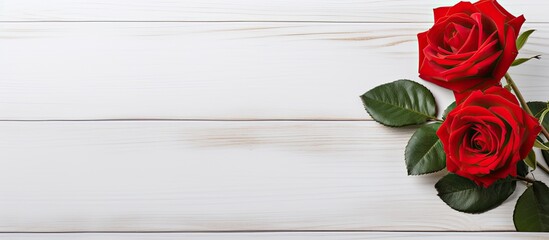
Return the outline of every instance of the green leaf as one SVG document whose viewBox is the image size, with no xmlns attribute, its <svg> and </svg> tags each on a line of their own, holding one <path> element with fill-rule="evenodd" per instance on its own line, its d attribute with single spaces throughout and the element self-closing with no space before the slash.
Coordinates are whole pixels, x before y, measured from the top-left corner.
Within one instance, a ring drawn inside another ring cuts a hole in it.
<svg viewBox="0 0 549 240">
<path fill-rule="evenodd" d="M 528 175 L 529 174 L 529 170 L 527 165 L 523 162 L 525 161 L 519 161 L 517 164 L 517 174 L 520 176 L 524 177 Z"/>
<path fill-rule="evenodd" d="M 441 124 L 439 123 L 424 125 L 415 132 L 407 144 L 405 152 L 405 159 L 408 171 L 408 175 L 418 175 L 436 172 L 446 168 L 446 156 L 444 152 L 442 144 L 436 133 Z"/>
<path fill-rule="evenodd" d="M 533 102 L 529 102 L 527 103 L 529 107 L 534 115 L 538 120 L 540 119 L 543 112 L 548 109 L 548 102 L 534 101 Z M 545 129 L 549 129 L 549 117 L 545 117 L 543 120 L 542 124 Z"/>
<path fill-rule="evenodd" d="M 367 111 L 373 119 L 380 123 L 388 126 L 397 127 L 420 124 L 427 122 L 428 120 L 436 118 L 436 105 L 435 100 L 432 94 L 427 88 L 420 84 L 410 80 L 399 80 L 397 81 L 381 85 L 365 93 L 361 98 Z"/>
<path fill-rule="evenodd" d="M 518 37 L 516 42 L 517 48 L 517 50 L 520 50 L 524 46 L 527 41 L 529 37 L 535 30 L 533 28 L 532 30 L 528 30 L 523 33 Z"/>
<path fill-rule="evenodd" d="M 540 112 L 539 121 L 541 125 L 545 120 L 545 118 L 549 112 L 549 108 L 545 110 L 541 113 Z"/>
<path fill-rule="evenodd" d="M 541 59 L 541 55 L 537 55 L 532 57 L 526 58 L 521 58 L 515 59 L 511 65 L 512 66 L 517 66 L 522 64 L 532 59 Z"/>
<path fill-rule="evenodd" d="M 534 142 L 534 147 L 544 150 L 547 150 L 545 151 L 549 150 L 549 147 L 546 145 L 542 143 L 538 140 L 536 138 L 535 144 Z"/>
<path fill-rule="evenodd" d="M 542 156 L 545 161 L 545 163 L 549 165 L 549 151 L 541 150 Z M 539 135 L 536 139 L 541 142 L 543 141 L 543 140 Z"/>
<path fill-rule="evenodd" d="M 536 155 L 534 151 L 532 150 L 531 150 L 528 155 L 524 161 L 528 166 L 534 170 L 536 169 Z"/>
<path fill-rule="evenodd" d="M 547 165 L 549 165 L 549 151 L 546 151 L 542 150 L 541 153 L 542 151 L 542 155 Z"/>
<path fill-rule="evenodd" d="M 549 232 L 549 188 L 542 182 L 537 181 L 527 188 L 527 189 L 519 198 L 516 204 L 513 216 L 514 225 L 517 231 L 528 232 Z"/>
<path fill-rule="evenodd" d="M 443 115 L 443 119 L 445 120 L 450 112 L 455 109 L 456 105 L 456 102 L 455 101 L 451 104 L 444 110 Z"/>
<path fill-rule="evenodd" d="M 514 191 L 516 186 L 516 182 L 509 178 L 499 180 L 487 188 L 479 186 L 473 181 L 455 174 L 448 174 L 436 183 L 435 187 L 438 192 L 438 196 L 450 207 L 458 211 L 468 213 L 481 213 L 492 209 L 502 204 Z"/>
</svg>

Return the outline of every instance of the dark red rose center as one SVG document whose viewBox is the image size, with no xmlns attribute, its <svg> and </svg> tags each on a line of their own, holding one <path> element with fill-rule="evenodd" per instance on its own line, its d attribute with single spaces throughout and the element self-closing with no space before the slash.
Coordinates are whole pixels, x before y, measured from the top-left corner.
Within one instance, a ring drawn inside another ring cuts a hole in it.
<svg viewBox="0 0 549 240">
<path fill-rule="evenodd" d="M 471 144 L 474 149 L 480 152 L 485 149 L 486 143 L 484 137 L 478 132 L 473 136 L 472 143 L 473 144 Z"/>
<path fill-rule="evenodd" d="M 446 54 L 454 54 L 467 53 L 472 51 L 476 51 L 480 48 L 487 45 L 487 42 L 491 42 L 497 40 L 497 36 L 493 36 L 497 29 L 495 23 L 490 19 L 479 13 L 475 13 L 470 16 L 465 16 L 461 14 L 449 17 L 444 23 L 440 25 L 442 36 L 432 38 L 432 43 L 438 44 L 442 43 L 442 48 Z M 442 41 L 436 41 L 437 38 Z M 496 49 L 500 47 L 499 43 Z"/>
<path fill-rule="evenodd" d="M 471 29 L 454 23 L 450 23 L 446 29 L 446 32 L 444 36 L 444 41 L 446 44 L 445 49 L 451 52 L 458 52 L 468 38 L 471 31 Z"/>
</svg>

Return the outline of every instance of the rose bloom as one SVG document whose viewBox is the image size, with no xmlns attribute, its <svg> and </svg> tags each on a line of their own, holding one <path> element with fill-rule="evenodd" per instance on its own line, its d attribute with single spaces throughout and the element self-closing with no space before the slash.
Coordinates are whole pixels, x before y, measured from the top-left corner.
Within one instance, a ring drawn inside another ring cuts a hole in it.
<svg viewBox="0 0 549 240">
<path fill-rule="evenodd" d="M 491 87 L 483 92 L 479 90 L 475 91 L 450 113 L 437 132 L 447 156 L 446 162 L 448 171 L 470 179 L 481 186 L 488 187 L 499 179 L 517 175 L 517 163 L 526 158 L 533 146 L 537 136 L 540 132 L 541 128 L 537 120 L 521 108 L 515 96 L 506 89 L 499 87 Z"/>
<path fill-rule="evenodd" d="M 507 11 L 495 0 L 482 0 L 473 4 L 469 2 L 461 2 L 451 7 L 443 7 L 434 9 L 435 24 L 428 31 L 418 34 L 419 48 L 419 70 L 420 78 L 454 91 L 456 95 L 465 94 L 473 90 L 483 90 L 491 86 L 497 85 L 505 74 L 518 54 L 516 42 L 520 29 L 525 20 L 523 16 L 515 17 Z"/>
</svg>

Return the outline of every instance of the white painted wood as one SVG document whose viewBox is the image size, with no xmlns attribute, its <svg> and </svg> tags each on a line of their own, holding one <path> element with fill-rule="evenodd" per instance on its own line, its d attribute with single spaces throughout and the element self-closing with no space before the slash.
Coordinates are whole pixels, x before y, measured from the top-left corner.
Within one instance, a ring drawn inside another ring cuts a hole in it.
<svg viewBox="0 0 549 240">
<path fill-rule="evenodd" d="M 455 230 L 459 231 L 500 230 L 513 230 L 512 211 L 517 198 L 523 190 L 523 186 L 502 206 L 485 214 L 473 215 L 456 212 L 439 200 L 433 185 L 443 174 L 417 177 L 406 176 L 403 157 L 404 147 L 414 129 L 387 128 L 370 121 L 362 122 L 271 122 L 135 121 L 128 122 L 0 122 L 0 232 L 117 231 L 308 230 Z M 535 176 L 542 180 L 549 180 L 540 173 Z"/>
<path fill-rule="evenodd" d="M 430 24 L 341 24 L 295 23 L 0 23 L 0 119 L 250 119 L 368 119 L 358 96 L 377 85 L 403 78 L 416 80 L 430 87 L 439 99 L 441 110 L 450 102 L 451 96 L 449 92 L 417 79 L 417 51 L 416 34 L 428 28 Z M 549 57 L 510 70 L 529 100 L 547 100 L 549 89 Z M 549 24 L 529 24 L 524 29 L 534 28 L 538 29 L 525 49 L 523 56 L 549 53 Z"/>
<path fill-rule="evenodd" d="M 197 240 L 255 240 L 259 239 L 272 240 L 308 240 L 312 239 L 325 240 L 355 240 L 376 239 L 393 240 L 391 239 L 420 240 L 475 240 L 479 239 L 488 240 L 504 240 L 508 239 L 537 240 L 549 237 L 547 233 L 511 233 L 507 232 L 503 233 L 441 233 L 399 232 L 367 232 L 355 233 L 329 232 L 313 233 L 277 232 L 275 233 L 91 233 L 45 234 L 0 234 L 0 238 L 15 240 L 46 240 L 50 239 L 63 240 L 71 240 L 75 239 L 84 240 L 180 240 L 190 239 Z"/>
<path fill-rule="evenodd" d="M 368 119 L 357 96 L 379 84 L 402 78 L 417 79 L 417 49 L 414 35 L 428 28 L 432 19 L 431 8 L 455 1 L 380 1 L 368 0 L 344 1 L 188 0 L 184 1 L 118 0 L 0 0 L 0 86 L 0 120 L 91 119 Z M 257 231 L 283 230 L 452 231 L 513 231 L 511 217 L 514 204 L 524 185 L 502 207 L 480 215 L 463 214 L 452 210 L 437 198 L 433 185 L 443 175 L 407 177 L 403 161 L 404 146 L 414 129 L 397 130 L 383 127 L 373 122 L 272 121 L 258 122 L 192 121 L 108 122 L 0 122 L 0 232 L 131 231 Z M 0 234 L 0 238 L 19 239 L 386 239 L 538 239 L 548 236 L 542 234 L 490 233 L 341 232 L 285 232 L 253 233 L 144 233 Z M 549 3 L 541 0 L 523 1 L 500 0 L 511 12 L 525 14 L 530 28 L 538 29 L 524 51 L 524 56 L 549 53 L 549 26 L 546 11 Z M 511 70 L 529 100 L 548 100 L 549 60 L 543 59 Z M 433 89 L 442 107 L 450 102 L 450 94 L 427 83 Z M 76 23 L 61 23 L 57 21 L 85 21 Z M 539 173 L 538 179 L 548 180 Z"/>
<path fill-rule="evenodd" d="M 118 0 L 114 1 L 106 0 L 2 0 L 0 4 L 0 20 L 5 21 L 340 21 L 395 22 L 428 22 L 432 20 L 432 9 L 441 6 L 453 5 L 459 1 L 453 0 L 397 0 L 390 1 L 368 0 L 235 0 L 228 1 L 224 0 Z M 499 0 L 508 10 L 517 15 L 524 14 L 530 22 L 548 22 L 547 11 L 549 3 L 544 0 L 515 1 L 511 0 Z"/>
</svg>

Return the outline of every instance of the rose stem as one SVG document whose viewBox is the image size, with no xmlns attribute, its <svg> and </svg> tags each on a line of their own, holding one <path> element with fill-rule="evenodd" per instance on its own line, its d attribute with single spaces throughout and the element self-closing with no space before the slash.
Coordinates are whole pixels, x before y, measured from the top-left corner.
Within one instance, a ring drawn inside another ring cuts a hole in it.
<svg viewBox="0 0 549 240">
<path fill-rule="evenodd" d="M 512 88 L 520 102 L 522 106 L 530 115 L 534 116 L 534 115 L 529 107 L 526 102 L 522 94 L 509 74 L 510 73 L 505 73 L 505 78 L 509 86 Z M 549 140 L 549 132 L 544 128 L 542 124 L 540 124 L 542 131 L 543 135 Z M 542 165 L 538 162 L 536 165 L 549 175 L 549 169 Z"/>
<path fill-rule="evenodd" d="M 526 102 L 522 94 L 509 74 L 510 73 L 506 73 L 505 76 L 505 78 L 509 86 L 511 86 L 522 106 L 530 115 L 534 116 L 534 115 L 529 107 Z M 540 124 L 541 126 L 543 135 L 549 140 L 549 132 L 544 128 L 542 124 Z"/>
<path fill-rule="evenodd" d="M 434 117 L 435 118 L 431 118 L 432 121 L 443 122 L 444 120 Z"/>
<path fill-rule="evenodd" d="M 535 164 L 546 173 L 549 174 L 549 169 L 538 162 Z"/>
<path fill-rule="evenodd" d="M 524 181 L 530 183 L 534 183 L 535 181 L 531 179 L 517 175 L 516 178 L 516 179 Z"/>
</svg>

